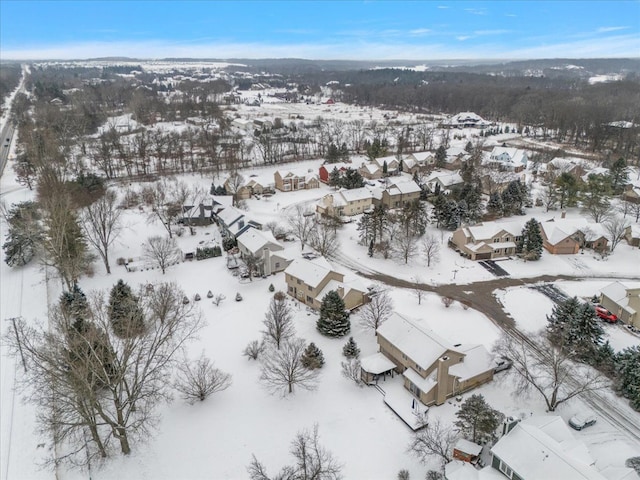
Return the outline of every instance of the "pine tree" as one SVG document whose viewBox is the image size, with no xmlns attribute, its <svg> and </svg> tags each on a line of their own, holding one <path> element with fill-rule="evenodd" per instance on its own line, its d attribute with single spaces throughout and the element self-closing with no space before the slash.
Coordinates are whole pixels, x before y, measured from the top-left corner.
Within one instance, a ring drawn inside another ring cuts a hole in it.
<svg viewBox="0 0 640 480">
<path fill-rule="evenodd" d="M 86 296 L 77 284 L 74 285 L 71 291 L 62 292 L 60 299 L 60 306 L 63 314 L 72 322 L 71 325 L 75 331 L 81 334 L 85 333 L 87 327 L 85 323 L 86 318 L 89 313 L 89 306 Z"/>
<path fill-rule="evenodd" d="M 543 247 L 543 241 L 539 223 L 532 217 L 525 225 L 523 229 L 520 241 L 518 243 L 518 251 L 522 253 L 525 259 L 530 260 L 538 260 L 541 258 Z"/>
<path fill-rule="evenodd" d="M 383 161 L 382 172 L 385 177 L 388 173 L 388 165 L 386 161 L 387 160 Z"/>
<path fill-rule="evenodd" d="M 496 191 L 490 194 L 488 203 L 487 204 L 487 212 L 494 216 L 498 216 L 502 215 L 503 211 L 503 204 L 501 196 Z"/>
<path fill-rule="evenodd" d="M 328 182 L 329 186 L 336 188 L 339 188 L 341 185 L 341 175 L 337 168 L 334 167 L 329 174 Z"/>
<path fill-rule="evenodd" d="M 620 193 L 628 181 L 629 170 L 625 159 L 621 157 L 612 164 L 609 173 L 609 177 L 612 188 L 615 193 Z"/>
<path fill-rule="evenodd" d="M 475 443 L 480 442 L 484 443 L 493 439 L 496 437 L 496 430 L 502 421 L 504 415 L 490 406 L 481 394 L 473 394 L 464 401 L 456 413 L 457 420 L 455 425 L 465 438 Z"/>
<path fill-rule="evenodd" d="M 346 143 L 343 142 L 340 148 L 340 158 L 343 162 L 347 162 L 349 159 L 349 151 L 347 147 Z"/>
<path fill-rule="evenodd" d="M 139 299 L 134 295 L 130 286 L 120 279 L 114 286 L 110 293 L 108 309 L 109 317 L 114 333 L 120 337 L 133 337 L 141 334 L 144 330 L 144 316 L 141 308 L 139 304 Z"/>
<path fill-rule="evenodd" d="M 446 150 L 444 146 L 440 145 L 436 151 L 435 154 L 435 165 L 437 168 L 441 168 L 445 166 L 446 164 Z"/>
<path fill-rule="evenodd" d="M 343 348 L 343 355 L 349 359 L 358 358 L 360 353 L 360 349 L 358 348 L 357 344 L 353 338 L 354 337 L 350 337 L 348 341 Z"/>
<path fill-rule="evenodd" d="M 615 356 L 615 361 L 617 377 L 615 384 L 617 391 L 625 397 L 630 399 L 631 406 L 635 409 L 640 411 L 640 346 L 628 347 Z"/>
<path fill-rule="evenodd" d="M 312 341 L 305 350 L 301 360 L 303 366 L 308 369 L 317 369 L 321 368 L 324 364 L 324 357 L 322 352 Z"/>
<path fill-rule="evenodd" d="M 602 342 L 603 330 L 596 316 L 592 306 L 581 301 L 575 296 L 553 307 L 552 314 L 547 317 L 549 324 L 547 328 L 552 342 L 560 347 L 567 354 L 583 361 L 594 362 L 594 357 Z"/>
<path fill-rule="evenodd" d="M 337 146 L 335 144 L 331 143 L 327 149 L 327 153 L 325 157 L 327 163 L 335 163 L 339 161 L 340 157 L 340 153 Z"/>
<path fill-rule="evenodd" d="M 341 337 L 346 335 L 350 330 L 349 314 L 345 309 L 345 304 L 336 291 L 331 291 L 326 294 L 322 300 L 320 311 L 320 316 L 317 322 L 317 330 L 324 335 L 331 337 Z"/>
</svg>

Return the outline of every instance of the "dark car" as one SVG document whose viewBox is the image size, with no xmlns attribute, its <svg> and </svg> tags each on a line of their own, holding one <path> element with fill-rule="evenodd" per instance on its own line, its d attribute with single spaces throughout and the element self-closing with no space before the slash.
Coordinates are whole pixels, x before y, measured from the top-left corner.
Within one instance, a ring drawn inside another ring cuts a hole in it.
<svg viewBox="0 0 640 480">
<path fill-rule="evenodd" d="M 616 323 L 618 319 L 617 316 L 605 308 L 599 305 L 595 307 L 596 315 L 600 318 L 610 323 Z"/>
</svg>

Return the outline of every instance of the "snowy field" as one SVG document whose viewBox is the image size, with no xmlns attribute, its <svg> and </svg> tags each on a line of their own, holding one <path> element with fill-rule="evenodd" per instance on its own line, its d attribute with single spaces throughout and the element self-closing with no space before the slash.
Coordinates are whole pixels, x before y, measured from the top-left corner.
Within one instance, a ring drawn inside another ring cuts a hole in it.
<svg viewBox="0 0 640 480">
<path fill-rule="evenodd" d="M 347 339 L 328 339 L 315 331 L 316 314 L 290 300 L 295 314 L 296 335 L 319 346 L 326 360 L 316 392 L 299 391 L 286 398 L 269 394 L 259 382 L 260 365 L 240 355 L 247 343 L 261 336 L 263 316 L 272 294 L 267 289 L 272 282 L 277 291 L 286 289 L 283 273 L 250 282 L 230 275 L 223 257 L 201 261 L 186 262 L 170 268 L 164 276 L 157 270 L 131 272 L 115 264 L 116 257 L 140 257 L 144 240 L 153 234 L 166 235 L 160 223 L 148 223 L 145 213 L 135 210 L 124 211 L 125 228 L 111 254 L 113 274 L 107 276 L 101 263 L 95 262 L 95 276 L 81 279 L 80 286 L 85 292 L 110 288 L 120 277 L 135 288 L 148 282 L 175 281 L 191 299 L 198 293 L 204 298 L 199 304 L 207 323 L 198 341 L 189 347 L 192 358 L 203 352 L 214 360 L 218 368 L 233 375 L 232 387 L 193 407 L 178 398 L 159 409 L 161 420 L 155 432 L 143 443 L 136 443 L 130 458 L 116 456 L 104 465 L 92 467 L 91 478 L 101 480 L 117 478 L 154 479 L 246 479 L 246 469 L 253 453 L 273 474 L 289 461 L 289 443 L 297 432 L 318 425 L 321 443 L 344 464 L 343 475 L 346 479 L 393 479 L 400 469 L 409 469 L 412 478 L 423 478 L 428 469 L 405 451 L 412 433 L 384 403 L 382 395 L 374 388 L 359 388 L 340 375 L 341 349 Z M 36 435 L 33 408 L 20 402 L 13 390 L 14 378 L 22 374 L 21 367 L 2 350 L 1 445 L 2 479 L 53 479 L 53 471 L 39 469 L 38 465 L 51 447 L 46 439 Z M 352 269 L 387 273 L 400 278 L 437 284 L 456 283 L 464 284 L 496 278 L 477 263 L 464 259 L 445 246 L 451 233 L 429 228 L 441 241 L 440 261 L 427 267 L 424 258 L 416 257 L 406 264 L 400 259 L 368 258 L 367 248 L 357 243 L 358 234 L 355 221 L 339 232 L 341 246 L 339 260 L 347 258 Z M 541 261 L 504 260 L 499 264 L 515 278 L 565 274 L 594 280 L 557 283 L 568 295 L 590 296 L 615 278 L 639 278 L 640 251 L 623 243 L 604 261 L 597 255 L 555 256 L 544 253 Z M 420 305 L 410 290 L 390 289 L 398 313 L 418 318 L 452 343 L 483 343 L 489 350 L 501 332 L 490 320 L 474 310 L 465 310 L 457 303 L 446 309 L 435 294 L 426 294 Z M 10 269 L 2 260 L 0 267 L 2 300 L 0 310 L 3 319 L 21 316 L 31 321 L 46 320 L 47 302 L 55 302 L 62 291 L 59 280 L 45 281 L 45 272 L 36 263 L 22 269 Z M 523 286 L 497 293 L 504 307 L 524 330 L 533 332 L 543 327 L 553 305 L 549 299 Z M 608 464 L 619 466 L 640 447 L 632 444 L 604 420 L 575 436 L 587 442 L 601 467 Z M 498 373 L 495 381 L 472 392 L 482 393 L 493 407 L 508 415 L 520 417 L 544 413 L 544 404 L 536 397 L 515 399 L 511 394 L 513 372 Z M 279 192 L 271 198 L 247 201 L 248 210 L 264 223 L 275 220 L 285 225 L 284 216 L 296 204 L 311 205 L 331 189 L 323 185 L 320 189 L 291 193 Z M 3 175 L 0 185 L 1 200 L 11 203 L 30 199 L 31 192 L 15 184 L 11 173 Z M 198 227 L 195 237 L 187 233 L 177 241 L 186 252 L 202 241 L 219 240 L 217 227 Z M 376 352 L 375 335 L 362 329 L 352 317 L 352 333 L 364 356 Z M 637 338 L 614 326 L 606 325 L 607 335 L 616 350 L 637 343 Z M 460 403 L 452 401 L 430 409 L 430 415 L 451 422 Z M 87 472 L 59 468 L 59 480 L 87 479 Z M 209 188 L 212 179 L 189 174 L 180 179 Z M 208 290 L 227 296 L 218 308 L 205 298 Z M 527 213 L 541 221 L 559 214 L 534 208 Z M 566 419 L 583 407 L 576 401 L 558 412 Z M 273 167 L 242 172 L 246 175 L 272 176 Z M 296 168 L 319 168 L 320 160 L 297 163 Z M 234 298 L 239 291 L 245 300 L 235 303 Z M 570 210 L 567 216 L 577 216 L 579 212 Z M 10 325 L 3 321 L 3 332 Z"/>
</svg>

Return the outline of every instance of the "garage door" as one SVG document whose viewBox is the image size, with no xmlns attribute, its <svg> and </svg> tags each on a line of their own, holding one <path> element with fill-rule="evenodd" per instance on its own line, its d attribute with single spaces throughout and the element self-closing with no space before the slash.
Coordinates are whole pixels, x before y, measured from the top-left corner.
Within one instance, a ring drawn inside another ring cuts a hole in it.
<svg viewBox="0 0 640 480">
<path fill-rule="evenodd" d="M 475 260 L 480 260 L 491 259 L 491 252 L 486 252 L 488 253 L 477 253 L 475 257 Z"/>
</svg>

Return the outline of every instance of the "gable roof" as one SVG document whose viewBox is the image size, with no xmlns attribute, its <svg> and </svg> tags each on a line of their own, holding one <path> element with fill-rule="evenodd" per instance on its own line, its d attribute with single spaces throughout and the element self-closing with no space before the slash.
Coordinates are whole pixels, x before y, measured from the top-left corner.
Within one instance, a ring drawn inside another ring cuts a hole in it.
<svg viewBox="0 0 640 480">
<path fill-rule="evenodd" d="M 589 222 L 585 219 L 580 218 L 576 219 L 568 219 L 554 219 L 540 223 L 541 230 L 549 243 L 553 245 L 579 232 L 583 233 L 587 241 L 593 241 L 602 237 L 606 237 L 606 233 L 602 225 L 597 223 Z"/>
<path fill-rule="evenodd" d="M 561 478 L 565 480 L 606 480 L 592 465 L 593 461 L 583 443 L 575 440 L 560 416 L 534 417 L 517 424 L 512 431 L 503 437 L 490 450 L 522 478 Z"/>
<path fill-rule="evenodd" d="M 417 193 L 422 192 L 420 188 L 413 179 L 408 181 L 398 181 L 390 184 L 386 190 L 392 195 Z"/>
<path fill-rule="evenodd" d="M 299 259 L 294 260 L 285 270 L 285 274 L 288 274 L 302 281 L 313 288 L 315 288 L 332 272 L 332 268 L 328 261 L 323 257 L 319 257 L 313 260 Z"/>
<path fill-rule="evenodd" d="M 275 250 L 283 250 L 284 248 L 275 238 L 271 232 L 272 231 L 262 231 L 254 228 L 250 228 L 240 234 L 237 239 L 238 243 L 242 244 L 246 249 L 255 254 L 264 248 L 266 245 L 271 244 L 275 246 Z"/>
<path fill-rule="evenodd" d="M 489 239 L 493 238 L 502 231 L 504 231 L 514 236 L 521 236 L 524 225 L 524 221 L 516 221 L 502 222 L 487 222 L 481 225 L 464 227 L 476 241 Z"/>
<path fill-rule="evenodd" d="M 448 350 L 461 353 L 450 342 L 441 337 L 432 330 L 419 324 L 418 321 L 409 318 L 394 312 L 388 320 L 378 327 L 377 333 L 386 339 L 419 365 L 423 369 L 427 369 L 440 357 Z"/>
<path fill-rule="evenodd" d="M 245 213 L 237 208 L 232 206 L 228 206 L 222 210 L 217 213 L 217 216 L 228 228 L 239 220 L 244 217 Z"/>
</svg>

